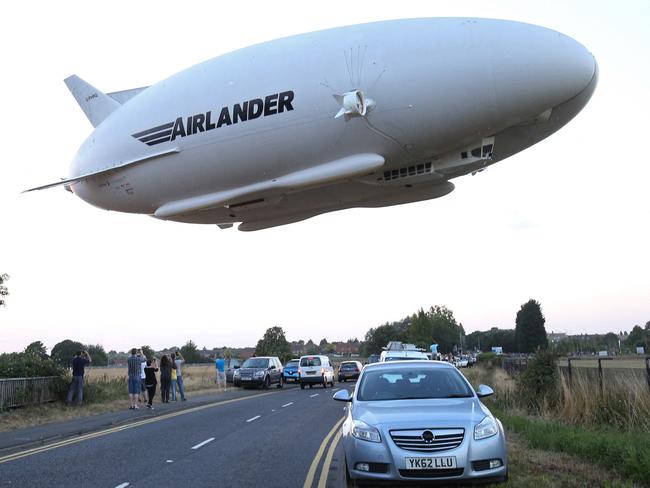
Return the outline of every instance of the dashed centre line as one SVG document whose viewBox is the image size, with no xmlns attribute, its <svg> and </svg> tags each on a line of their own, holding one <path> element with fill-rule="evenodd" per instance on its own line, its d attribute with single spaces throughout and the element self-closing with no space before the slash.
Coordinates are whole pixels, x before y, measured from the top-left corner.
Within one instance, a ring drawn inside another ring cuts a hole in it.
<svg viewBox="0 0 650 488">
<path fill-rule="evenodd" d="M 257 416 L 251 418 L 245 421 L 248 422 L 246 423 L 251 422 L 261 417 L 261 415 L 257 415 Z"/>
<path fill-rule="evenodd" d="M 216 438 L 212 437 L 192 447 L 191 449 L 195 450 L 213 441 Z"/>
<path fill-rule="evenodd" d="M 121 484 L 116 486 L 115 488 L 125 488 L 129 486 L 130 484 L 131 483 L 125 482 Z"/>
<path fill-rule="evenodd" d="M 310 395 L 310 397 L 314 397 L 320 395 L 317 393 L 315 394 Z"/>
<path fill-rule="evenodd" d="M 290 402 L 284 405 L 283 404 L 281 408 L 284 408 L 293 404 L 295 402 Z"/>
</svg>

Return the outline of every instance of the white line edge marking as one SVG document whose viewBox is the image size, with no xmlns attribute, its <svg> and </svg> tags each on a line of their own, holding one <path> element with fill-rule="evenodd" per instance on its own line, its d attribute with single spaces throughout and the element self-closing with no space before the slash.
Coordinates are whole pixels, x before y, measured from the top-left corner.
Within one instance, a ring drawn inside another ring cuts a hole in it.
<svg viewBox="0 0 650 488">
<path fill-rule="evenodd" d="M 313 394 L 309 396 L 312 397 L 312 398 L 319 395 L 317 392 L 316 394 Z"/>
<path fill-rule="evenodd" d="M 245 421 L 247 422 L 251 422 L 261 417 L 261 415 L 258 415 L 254 417 L 247 420 Z"/>
<path fill-rule="evenodd" d="M 127 482 L 125 482 L 115 487 L 116 488 L 125 488 L 129 486 L 131 484 Z"/>
<path fill-rule="evenodd" d="M 290 402 L 284 405 L 283 404 L 281 408 L 284 408 L 293 404 L 295 402 Z"/>
<path fill-rule="evenodd" d="M 216 438 L 212 437 L 192 447 L 191 449 L 195 450 L 213 441 Z"/>
</svg>

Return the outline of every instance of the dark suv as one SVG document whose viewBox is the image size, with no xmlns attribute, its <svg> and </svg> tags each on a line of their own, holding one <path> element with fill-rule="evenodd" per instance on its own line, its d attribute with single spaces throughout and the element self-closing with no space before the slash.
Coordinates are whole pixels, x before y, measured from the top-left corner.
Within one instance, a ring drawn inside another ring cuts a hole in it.
<svg viewBox="0 0 650 488">
<path fill-rule="evenodd" d="M 277 384 L 277 388 L 283 388 L 282 365 L 280 361 L 277 357 L 251 357 L 244 362 L 235 378 L 234 382 L 235 386 L 253 386 L 265 388 L 269 388 L 273 384 Z"/>
<path fill-rule="evenodd" d="M 358 361 L 346 361 L 341 363 L 338 373 L 338 382 L 344 382 L 347 380 L 358 380 L 362 367 L 361 363 Z"/>
</svg>

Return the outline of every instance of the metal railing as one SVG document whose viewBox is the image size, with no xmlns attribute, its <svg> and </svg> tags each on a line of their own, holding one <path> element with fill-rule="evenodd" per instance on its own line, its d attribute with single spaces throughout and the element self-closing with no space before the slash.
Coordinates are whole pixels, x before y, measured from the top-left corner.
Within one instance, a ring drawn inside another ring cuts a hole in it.
<svg viewBox="0 0 650 488">
<path fill-rule="evenodd" d="M 56 400 L 56 395 L 53 386 L 58 377 L 53 376 L 49 377 L 13 378 L 0 378 L 0 409 L 1 409 L 48 402 Z"/>
</svg>

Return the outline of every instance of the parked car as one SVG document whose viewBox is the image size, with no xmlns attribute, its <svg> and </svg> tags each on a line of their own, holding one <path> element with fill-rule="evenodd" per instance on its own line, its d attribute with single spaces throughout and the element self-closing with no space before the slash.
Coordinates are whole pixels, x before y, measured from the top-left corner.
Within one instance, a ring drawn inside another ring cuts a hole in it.
<svg viewBox="0 0 650 488">
<path fill-rule="evenodd" d="M 299 376 L 298 371 L 299 367 L 300 359 L 291 359 L 284 365 L 283 372 L 283 378 L 285 383 L 290 381 L 295 383 L 299 381 Z"/>
<path fill-rule="evenodd" d="M 338 372 L 338 382 L 344 382 L 349 379 L 354 380 L 358 379 L 361 371 L 363 367 L 359 361 L 345 361 L 340 364 Z"/>
<path fill-rule="evenodd" d="M 385 347 L 380 356 L 380 362 L 407 360 L 429 360 L 429 358 L 422 349 L 417 348 L 414 344 L 407 344 L 397 341 L 392 341 Z"/>
<path fill-rule="evenodd" d="M 334 370 L 328 357 L 324 355 L 310 355 L 308 356 L 301 356 L 299 367 L 300 386 L 302 390 L 308 385 L 311 389 L 314 384 L 321 384 L 325 388 L 329 385 L 334 386 Z"/>
<path fill-rule="evenodd" d="M 240 368 L 240 363 L 238 359 L 227 359 L 226 362 L 225 366 L 226 378 L 227 383 L 233 383 L 233 379 L 235 370 Z"/>
<path fill-rule="evenodd" d="M 377 363 L 364 368 L 353 392 L 343 389 L 334 394 L 334 399 L 350 403 L 342 429 L 342 439 L 348 486 L 356 480 L 371 482 L 417 481 L 421 483 L 429 481 L 446 484 L 473 482 L 502 482 L 507 479 L 508 469 L 506 442 L 502 425 L 481 402 L 480 398 L 493 394 L 492 389 L 482 384 L 476 393 L 463 375 L 451 364 L 435 361 L 397 361 Z"/>
<path fill-rule="evenodd" d="M 252 357 L 247 359 L 237 371 L 239 373 L 233 377 L 235 386 L 253 386 L 265 388 L 269 388 L 273 384 L 277 384 L 277 388 L 283 388 L 282 364 L 278 358 L 269 356 L 265 357 Z"/>
<path fill-rule="evenodd" d="M 380 355 L 378 354 L 370 354 L 372 355 L 368 356 L 367 364 L 372 364 L 380 361 Z"/>
</svg>

